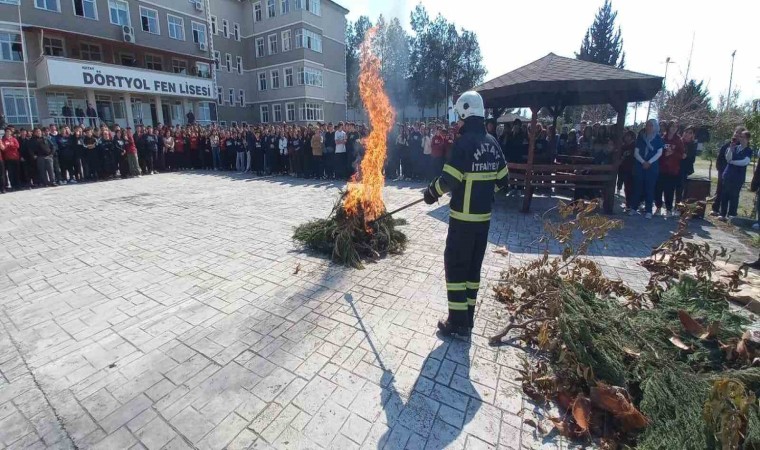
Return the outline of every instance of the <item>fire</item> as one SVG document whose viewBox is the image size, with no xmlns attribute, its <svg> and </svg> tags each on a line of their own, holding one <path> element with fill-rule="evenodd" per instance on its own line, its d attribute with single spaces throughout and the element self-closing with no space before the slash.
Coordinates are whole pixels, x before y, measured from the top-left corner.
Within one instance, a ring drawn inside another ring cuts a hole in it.
<svg viewBox="0 0 760 450">
<path fill-rule="evenodd" d="M 387 152 L 387 138 L 395 118 L 395 113 L 389 99 L 384 90 L 384 83 L 380 73 L 381 64 L 379 59 L 372 49 L 372 41 L 377 30 L 373 28 L 368 31 L 361 47 L 361 59 L 359 80 L 360 96 L 369 116 L 370 124 L 370 134 L 364 141 L 365 152 L 359 172 L 351 181 L 348 186 L 348 191 L 344 204 L 344 208 L 348 215 L 354 216 L 363 210 L 365 224 L 384 214 L 385 208 L 382 193 L 384 182 L 383 168 L 385 163 Z"/>
</svg>

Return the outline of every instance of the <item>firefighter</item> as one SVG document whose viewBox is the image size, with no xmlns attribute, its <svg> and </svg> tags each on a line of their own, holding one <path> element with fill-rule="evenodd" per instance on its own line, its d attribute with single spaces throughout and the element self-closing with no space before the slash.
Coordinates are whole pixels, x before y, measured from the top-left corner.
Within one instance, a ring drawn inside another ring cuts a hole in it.
<svg viewBox="0 0 760 450">
<path fill-rule="evenodd" d="M 447 192 L 451 194 L 449 227 L 444 258 L 448 303 L 448 319 L 439 321 L 438 328 L 444 336 L 456 335 L 462 337 L 469 336 L 473 327 L 477 294 L 480 287 L 480 274 L 487 243 L 494 191 L 498 188 L 506 187 L 508 181 L 506 163 L 503 153 L 495 138 L 486 133 L 484 103 L 478 92 L 468 91 L 460 96 L 455 106 L 455 111 L 463 125 L 441 175 L 433 181 L 424 193 L 424 200 L 429 205 L 434 203 Z"/>
</svg>

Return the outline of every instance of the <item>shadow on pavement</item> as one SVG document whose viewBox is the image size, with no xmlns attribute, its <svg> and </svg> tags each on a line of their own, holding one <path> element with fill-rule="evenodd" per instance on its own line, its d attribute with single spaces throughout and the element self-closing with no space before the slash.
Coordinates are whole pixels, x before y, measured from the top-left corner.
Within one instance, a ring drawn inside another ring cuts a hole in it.
<svg viewBox="0 0 760 450">
<path fill-rule="evenodd" d="M 387 387 L 389 395 L 382 404 L 388 429 L 378 442 L 377 446 L 378 450 L 387 449 L 406 448 L 410 431 L 422 435 L 428 442 L 423 446 L 427 450 L 441 450 L 460 440 L 461 447 L 464 447 L 463 429 L 474 418 L 480 407 L 480 399 L 469 377 L 471 344 L 469 340 L 442 338 L 445 342 L 431 351 L 425 359 L 408 397 L 401 394 L 395 384 L 395 379 L 392 370 L 384 364 L 380 353 L 356 306 L 352 295 L 348 293 L 343 296 L 351 308 L 383 373 L 380 384 Z M 458 411 L 442 404 L 436 399 L 447 395 L 447 391 L 451 391 L 446 380 L 442 385 L 435 381 L 441 376 L 447 379 L 456 378 L 457 390 L 468 392 L 472 398 L 464 396 L 467 400 L 460 406 L 463 411 Z M 453 373 L 458 365 L 465 368 L 465 372 Z M 446 422 L 444 418 L 458 424 L 454 426 Z"/>
</svg>

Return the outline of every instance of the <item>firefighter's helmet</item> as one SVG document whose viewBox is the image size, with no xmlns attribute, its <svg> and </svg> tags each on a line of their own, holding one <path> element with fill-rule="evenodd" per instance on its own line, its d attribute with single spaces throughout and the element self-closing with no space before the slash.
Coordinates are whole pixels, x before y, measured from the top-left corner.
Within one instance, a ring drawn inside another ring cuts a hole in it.
<svg viewBox="0 0 760 450">
<path fill-rule="evenodd" d="M 459 97 L 454 108 L 458 118 L 462 120 L 472 116 L 484 118 L 485 116 L 485 111 L 483 99 L 479 93 L 475 91 L 468 91 L 459 96 Z"/>
</svg>

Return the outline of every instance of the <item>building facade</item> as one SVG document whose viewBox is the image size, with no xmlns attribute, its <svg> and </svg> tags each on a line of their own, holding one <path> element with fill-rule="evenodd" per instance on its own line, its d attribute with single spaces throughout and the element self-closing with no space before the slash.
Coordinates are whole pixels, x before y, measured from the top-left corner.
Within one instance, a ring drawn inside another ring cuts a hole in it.
<svg viewBox="0 0 760 450">
<path fill-rule="evenodd" d="M 93 121 L 126 125 L 186 124 L 191 110 L 197 122 L 222 124 L 338 121 L 346 118 L 345 30 L 347 9 L 329 0 L 0 0 L 0 107 L 7 123 L 18 125 L 91 122 L 86 110 L 97 115 Z"/>
</svg>

